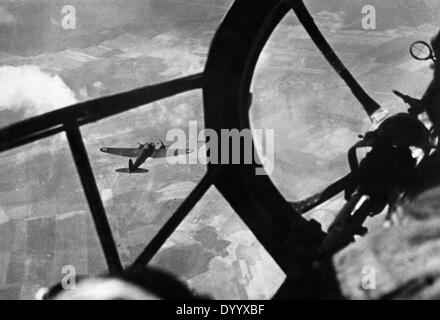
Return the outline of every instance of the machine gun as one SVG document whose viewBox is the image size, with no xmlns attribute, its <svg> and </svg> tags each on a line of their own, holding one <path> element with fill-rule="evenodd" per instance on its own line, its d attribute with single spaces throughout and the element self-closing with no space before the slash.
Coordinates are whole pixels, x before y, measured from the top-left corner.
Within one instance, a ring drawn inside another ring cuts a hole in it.
<svg viewBox="0 0 440 320">
<path fill-rule="evenodd" d="M 319 257 L 324 258 L 329 257 L 353 241 L 355 235 L 363 235 L 368 231 L 363 225 L 367 217 L 379 214 L 388 206 L 388 213 L 392 211 L 397 202 L 405 197 L 414 185 L 422 183 L 421 172 L 426 175 L 426 169 L 432 162 L 431 158 L 436 157 L 436 152 L 430 154 L 432 148 L 436 148 L 435 140 L 437 136 L 438 121 L 436 103 L 439 92 L 438 83 L 440 74 L 434 48 L 438 47 L 439 38 L 435 37 L 432 46 L 422 41 L 417 41 L 410 46 L 410 53 L 417 60 L 433 60 L 435 70 L 434 79 L 422 99 L 417 99 L 394 90 L 392 91 L 410 106 L 407 113 L 399 113 L 383 121 L 376 130 L 367 134 L 349 150 L 348 156 L 351 172 L 345 187 L 345 197 L 347 201 L 331 225 L 325 238 L 318 249 Z M 356 153 L 358 148 L 370 147 L 372 149 L 359 164 Z M 417 117 L 426 111 L 433 126 L 429 130 Z M 422 156 L 418 162 L 414 154 L 416 150 L 421 151 Z"/>
<path fill-rule="evenodd" d="M 351 174 L 345 189 L 345 197 L 347 201 L 329 228 L 328 232 L 318 251 L 321 258 L 329 257 L 353 241 L 355 235 L 364 235 L 368 230 L 362 225 L 367 218 L 383 212 L 387 205 L 392 208 L 398 200 L 405 196 L 406 191 L 416 179 L 416 170 L 418 162 L 414 155 L 414 150 L 420 150 L 424 155 L 428 155 L 430 150 L 429 137 L 429 132 L 423 123 L 409 114 L 400 113 L 385 120 L 375 131 L 366 133 L 362 140 L 355 144 L 348 152 L 348 158 L 351 170 Z M 357 161 L 356 149 L 369 147 L 372 149 L 359 164 Z"/>
</svg>

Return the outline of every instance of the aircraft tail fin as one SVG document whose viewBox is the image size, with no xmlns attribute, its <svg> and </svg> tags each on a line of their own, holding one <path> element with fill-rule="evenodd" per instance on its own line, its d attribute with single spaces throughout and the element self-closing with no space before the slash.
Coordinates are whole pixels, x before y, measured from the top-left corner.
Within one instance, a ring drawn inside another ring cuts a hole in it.
<svg viewBox="0 0 440 320">
<path fill-rule="evenodd" d="M 129 161 L 128 168 L 124 168 L 116 169 L 116 172 L 121 173 L 130 173 L 128 174 L 135 173 L 145 173 L 149 172 L 149 170 L 141 168 L 135 168 L 135 167 L 132 160 L 130 159 Z"/>
</svg>

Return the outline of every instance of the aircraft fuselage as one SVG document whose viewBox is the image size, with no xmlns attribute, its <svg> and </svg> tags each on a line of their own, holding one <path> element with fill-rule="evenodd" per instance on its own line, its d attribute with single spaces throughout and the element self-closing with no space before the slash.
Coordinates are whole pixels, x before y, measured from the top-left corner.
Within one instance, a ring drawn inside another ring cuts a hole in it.
<svg viewBox="0 0 440 320">
<path fill-rule="evenodd" d="M 117 172 L 126 173 L 141 173 L 148 172 L 148 170 L 139 168 L 148 158 L 165 158 L 169 156 L 177 156 L 180 154 L 187 154 L 193 151 L 188 149 L 178 150 L 171 150 L 168 155 L 169 148 L 161 141 L 154 143 L 152 142 L 144 144 L 139 144 L 139 148 L 133 148 L 105 147 L 99 148 L 102 152 L 130 158 L 128 165 L 128 168 L 121 168 L 116 170 Z"/>
<path fill-rule="evenodd" d="M 155 149 L 154 146 L 150 145 L 146 145 L 141 147 L 141 151 L 136 159 L 133 164 L 129 166 L 129 171 L 132 172 L 137 169 L 151 156 Z"/>
</svg>

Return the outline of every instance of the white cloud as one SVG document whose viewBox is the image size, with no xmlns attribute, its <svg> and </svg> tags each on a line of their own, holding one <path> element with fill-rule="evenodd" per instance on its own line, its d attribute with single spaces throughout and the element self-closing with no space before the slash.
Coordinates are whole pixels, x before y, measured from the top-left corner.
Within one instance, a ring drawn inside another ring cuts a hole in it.
<svg viewBox="0 0 440 320">
<path fill-rule="evenodd" d="M 73 104 L 77 102 L 74 92 L 67 86 L 59 76 L 46 73 L 42 71 L 36 66 L 27 65 L 19 67 L 7 66 L 0 67 L 0 111 L 5 109 L 16 110 L 26 110 L 26 116 L 31 116 L 43 113 Z"/>
</svg>

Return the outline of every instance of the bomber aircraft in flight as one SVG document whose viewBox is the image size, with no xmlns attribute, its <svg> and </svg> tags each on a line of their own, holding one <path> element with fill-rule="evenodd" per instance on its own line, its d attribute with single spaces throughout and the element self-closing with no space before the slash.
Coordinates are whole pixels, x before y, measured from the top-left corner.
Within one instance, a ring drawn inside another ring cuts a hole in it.
<svg viewBox="0 0 440 320">
<path fill-rule="evenodd" d="M 116 172 L 125 173 L 145 173 L 149 171 L 147 169 L 139 168 L 148 158 L 157 158 L 174 157 L 191 153 L 193 151 L 189 149 L 169 149 L 170 146 L 166 146 L 163 142 L 159 140 L 158 142 L 148 142 L 144 144 L 139 143 L 139 146 L 136 148 L 125 148 L 109 147 L 105 147 L 99 148 L 102 152 L 125 157 L 133 158 L 136 160 L 129 159 L 128 168 L 121 168 L 116 170 Z"/>
</svg>

